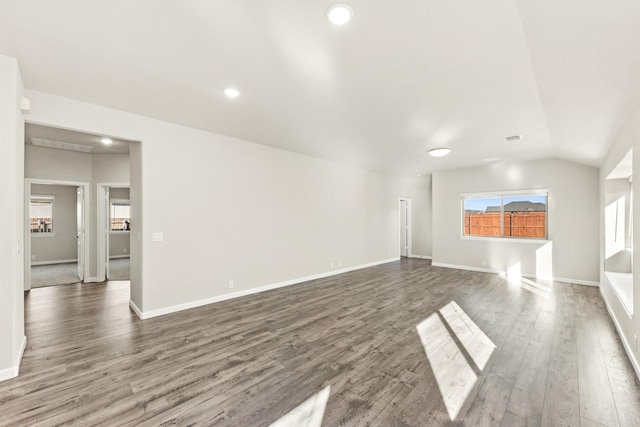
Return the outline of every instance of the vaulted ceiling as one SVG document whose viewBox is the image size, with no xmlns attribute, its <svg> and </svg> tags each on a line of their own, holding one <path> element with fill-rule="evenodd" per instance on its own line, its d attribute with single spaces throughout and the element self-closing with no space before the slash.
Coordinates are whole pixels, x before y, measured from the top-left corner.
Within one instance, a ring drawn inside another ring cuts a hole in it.
<svg viewBox="0 0 640 427">
<path fill-rule="evenodd" d="M 516 159 L 557 157 L 598 166 L 622 122 L 640 105 L 640 2 L 636 0 L 487 0 L 483 1 L 443 0 L 346 0 L 356 13 L 352 22 L 341 27 L 330 24 L 324 14 L 333 1 L 266 0 L 188 1 L 153 0 L 75 1 L 0 0 L 0 53 L 18 58 L 25 87 L 110 107 L 391 174 L 411 175 L 440 169 L 485 164 L 485 158 Z M 447 158 L 430 158 L 425 149 L 447 146 L 453 150 Z M 225 86 L 240 89 L 240 97 L 230 100 L 223 93 Z M 504 136 L 522 135 L 520 143 L 506 143 Z"/>
</svg>

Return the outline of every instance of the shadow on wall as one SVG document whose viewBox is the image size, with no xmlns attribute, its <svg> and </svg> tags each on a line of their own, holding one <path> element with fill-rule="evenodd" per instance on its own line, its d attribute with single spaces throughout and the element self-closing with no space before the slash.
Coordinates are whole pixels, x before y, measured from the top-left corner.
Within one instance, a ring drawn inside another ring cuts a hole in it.
<svg viewBox="0 0 640 427">
<path fill-rule="evenodd" d="M 538 248 L 535 255 L 535 278 L 539 280 L 546 280 L 553 281 L 553 242 L 549 240 L 549 242 Z M 522 277 L 522 270 L 521 263 L 519 261 L 507 268 L 506 275 L 508 278 L 518 280 Z"/>
</svg>

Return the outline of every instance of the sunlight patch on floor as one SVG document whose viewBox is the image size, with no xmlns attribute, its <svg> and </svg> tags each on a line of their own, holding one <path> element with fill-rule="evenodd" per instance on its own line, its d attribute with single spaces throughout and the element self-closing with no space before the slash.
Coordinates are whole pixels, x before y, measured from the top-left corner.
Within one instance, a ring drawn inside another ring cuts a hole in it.
<svg viewBox="0 0 640 427">
<path fill-rule="evenodd" d="M 416 326 L 417 331 L 432 369 L 450 419 L 455 421 L 466 409 L 467 399 L 475 384 L 480 373 L 486 366 L 496 346 L 472 320 L 456 302 L 452 301 L 448 304 Z"/>
<path fill-rule="evenodd" d="M 330 393 L 330 385 L 323 389 L 306 400 L 279 419 L 270 426 L 272 427 L 320 427 L 323 420 L 326 406 Z"/>
<path fill-rule="evenodd" d="M 541 297 L 547 299 L 549 298 L 551 291 L 550 285 L 546 285 L 542 283 L 524 278 L 520 278 L 520 286 L 524 289 Z"/>
</svg>

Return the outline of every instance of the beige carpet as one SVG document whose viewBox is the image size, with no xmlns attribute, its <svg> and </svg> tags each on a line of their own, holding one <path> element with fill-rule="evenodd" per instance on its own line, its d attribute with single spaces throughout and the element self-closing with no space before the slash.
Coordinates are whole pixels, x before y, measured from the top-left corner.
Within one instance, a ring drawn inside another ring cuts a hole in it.
<svg viewBox="0 0 640 427">
<path fill-rule="evenodd" d="M 71 263 L 56 264 L 31 266 L 31 287 L 33 288 L 56 285 L 75 283 L 81 282 L 77 273 L 77 262 Z"/>
<path fill-rule="evenodd" d="M 75 283 L 80 282 L 77 272 L 77 263 L 69 263 L 31 266 L 31 287 L 34 288 L 57 285 Z M 116 281 L 130 280 L 130 258 L 110 259 L 109 268 L 109 280 Z"/>
<path fill-rule="evenodd" d="M 109 275 L 108 279 L 113 281 L 130 280 L 130 258 L 120 258 L 116 259 L 111 259 L 109 263 Z"/>
</svg>

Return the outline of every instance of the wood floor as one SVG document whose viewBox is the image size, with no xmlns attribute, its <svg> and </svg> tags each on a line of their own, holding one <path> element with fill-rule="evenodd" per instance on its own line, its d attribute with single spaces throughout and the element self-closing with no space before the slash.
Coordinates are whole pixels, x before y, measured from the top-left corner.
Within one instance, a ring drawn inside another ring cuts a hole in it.
<svg viewBox="0 0 640 427">
<path fill-rule="evenodd" d="M 420 426 L 439 425 L 516 426 L 520 425 L 571 426 L 640 426 L 640 388 L 596 287 L 561 284 L 511 283 L 496 275 L 432 267 L 428 261 L 410 259 L 142 321 L 128 309 L 128 282 L 59 286 L 32 290 L 25 298 L 27 345 L 19 377 L 0 383 L 0 424 L 9 426 L 56 425 L 210 425 L 265 426 L 280 420 L 278 425 L 303 425 L 301 420 L 321 419 L 324 425 Z"/>
</svg>

